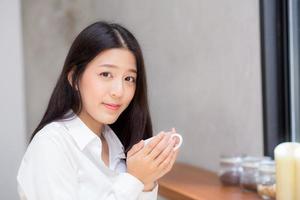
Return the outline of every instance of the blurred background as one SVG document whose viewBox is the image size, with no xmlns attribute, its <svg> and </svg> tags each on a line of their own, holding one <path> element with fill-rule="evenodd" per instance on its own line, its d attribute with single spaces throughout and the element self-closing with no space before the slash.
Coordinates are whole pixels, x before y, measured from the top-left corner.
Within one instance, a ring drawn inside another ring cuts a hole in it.
<svg viewBox="0 0 300 200">
<path fill-rule="evenodd" d="M 0 81 L 1 97 L 1 118 L 0 153 L 1 157 L 0 186 L 0 199 L 17 200 L 16 173 L 32 132 L 36 127 L 44 112 L 68 51 L 72 42 L 81 30 L 90 24 L 98 20 L 120 23 L 129 29 L 137 38 L 141 45 L 145 58 L 149 90 L 150 106 L 155 133 L 175 127 L 182 134 L 184 141 L 178 160 L 182 162 L 214 171 L 218 171 L 218 163 L 220 154 L 247 154 L 261 157 L 266 149 L 264 129 L 263 82 L 260 5 L 259 0 L 196 0 L 182 1 L 178 0 L 152 1 L 130 0 L 88 0 L 84 1 L 74 0 L 0 0 L 0 35 L 1 77 Z"/>
</svg>

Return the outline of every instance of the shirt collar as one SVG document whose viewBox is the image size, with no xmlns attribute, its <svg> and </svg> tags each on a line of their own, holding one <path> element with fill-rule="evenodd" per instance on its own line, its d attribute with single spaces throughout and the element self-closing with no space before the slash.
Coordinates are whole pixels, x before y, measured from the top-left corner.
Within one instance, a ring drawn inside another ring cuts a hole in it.
<svg viewBox="0 0 300 200">
<path fill-rule="evenodd" d="M 105 138 L 108 143 L 109 149 L 110 150 L 112 154 L 110 155 L 114 155 L 119 158 L 125 159 L 124 147 L 123 145 L 117 136 L 111 128 L 107 125 L 105 125 L 104 128 L 103 133 Z"/>
<path fill-rule="evenodd" d="M 71 109 L 66 115 L 67 116 L 71 116 L 63 120 L 63 122 L 68 130 L 69 133 L 73 138 L 77 144 L 80 149 L 80 150 L 84 150 L 92 141 L 97 140 L 101 143 L 101 141 L 99 137 L 92 131 L 86 125 Z M 114 132 L 108 125 L 104 125 L 102 134 L 103 134 L 109 146 L 109 150 L 112 151 L 110 155 L 112 155 L 116 156 L 120 158 L 125 158 L 124 149 L 123 145 L 122 144 L 117 136 Z"/>
</svg>

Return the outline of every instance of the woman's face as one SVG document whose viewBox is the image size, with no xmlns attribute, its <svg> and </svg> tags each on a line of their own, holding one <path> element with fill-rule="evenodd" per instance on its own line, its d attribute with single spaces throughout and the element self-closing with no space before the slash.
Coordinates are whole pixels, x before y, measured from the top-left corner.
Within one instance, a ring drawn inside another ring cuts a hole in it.
<svg viewBox="0 0 300 200">
<path fill-rule="evenodd" d="M 132 52 L 124 48 L 115 48 L 113 49 L 105 50 L 96 56 L 87 66 L 79 82 L 79 88 L 81 93 L 82 103 L 82 110 L 79 116 L 94 132 L 98 133 L 103 124 L 111 124 L 115 122 L 123 111 L 127 108 L 134 96 L 136 87 L 137 71 L 135 58 Z"/>
</svg>

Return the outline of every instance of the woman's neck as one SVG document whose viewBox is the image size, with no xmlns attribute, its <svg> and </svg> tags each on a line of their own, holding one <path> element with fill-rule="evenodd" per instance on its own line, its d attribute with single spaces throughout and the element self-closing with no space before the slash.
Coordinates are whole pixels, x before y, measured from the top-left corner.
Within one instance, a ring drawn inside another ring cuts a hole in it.
<svg viewBox="0 0 300 200">
<path fill-rule="evenodd" d="M 87 127 L 91 130 L 98 136 L 100 137 L 102 132 L 103 127 L 104 127 L 102 123 L 97 122 L 91 115 L 86 112 L 87 111 L 82 110 L 79 115 L 78 115 L 80 119 L 84 122 Z"/>
</svg>

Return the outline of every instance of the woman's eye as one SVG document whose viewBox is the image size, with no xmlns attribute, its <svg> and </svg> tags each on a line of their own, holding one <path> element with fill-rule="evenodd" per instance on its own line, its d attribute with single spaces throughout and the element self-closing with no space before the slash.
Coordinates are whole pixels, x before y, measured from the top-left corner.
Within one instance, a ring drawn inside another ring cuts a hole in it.
<svg viewBox="0 0 300 200">
<path fill-rule="evenodd" d="M 108 72 L 103 72 L 99 74 L 101 75 L 99 76 L 107 77 L 111 77 L 112 75 Z"/>
<path fill-rule="evenodd" d="M 129 82 L 135 83 L 136 81 L 136 79 L 135 78 L 130 76 L 131 77 L 126 77 L 125 80 L 127 81 L 131 81 Z"/>
</svg>

